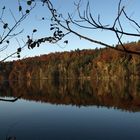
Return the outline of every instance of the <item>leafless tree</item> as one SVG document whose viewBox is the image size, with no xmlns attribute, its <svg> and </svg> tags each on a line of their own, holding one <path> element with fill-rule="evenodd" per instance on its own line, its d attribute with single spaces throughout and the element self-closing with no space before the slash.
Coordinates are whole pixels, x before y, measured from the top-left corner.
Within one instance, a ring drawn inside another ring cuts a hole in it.
<svg viewBox="0 0 140 140">
<path fill-rule="evenodd" d="M 82 0 L 80 0 L 76 3 L 74 3 L 75 8 L 77 12 L 78 18 L 74 19 L 74 17 L 69 13 L 68 13 L 66 18 L 63 13 L 59 13 L 59 12 L 54 6 L 52 1 L 50 0 L 38 0 L 39 1 L 43 3 L 43 6 L 46 6 L 49 10 L 51 14 L 50 20 L 51 20 L 50 28 L 53 32 L 53 36 L 49 36 L 40 38 L 38 39 L 34 39 L 31 34 L 31 36 L 27 35 L 27 40 L 22 47 L 19 47 L 15 52 L 10 54 L 5 58 L 0 61 L 4 61 L 8 58 L 16 54 L 18 58 L 19 56 L 20 58 L 20 53 L 22 49 L 27 45 L 29 49 L 33 49 L 35 47 L 39 47 L 41 43 L 49 42 L 50 43 L 54 44 L 63 39 L 66 35 L 73 34 L 81 38 L 82 39 L 88 40 L 90 42 L 94 43 L 117 50 L 118 51 L 134 54 L 140 55 L 139 51 L 128 50 L 130 49 L 126 48 L 121 39 L 125 36 L 136 37 L 140 37 L 140 25 L 133 19 L 129 17 L 125 9 L 125 5 L 122 4 L 122 0 L 118 0 L 118 4 L 117 7 L 118 9 L 116 17 L 112 25 L 107 25 L 101 22 L 101 19 L 99 14 L 97 19 L 95 19 L 91 11 L 91 6 L 89 0 L 87 3 L 86 7 L 84 11 L 81 10 L 81 4 Z M 10 9 L 9 11 L 15 22 L 11 27 L 4 19 L 5 9 L 5 5 L 2 9 L 1 15 L 0 18 L 0 22 L 3 26 L 3 30 L 0 34 L 0 52 L 4 51 L 9 45 L 12 38 L 14 38 L 23 32 L 23 29 L 16 33 L 17 32 L 15 32 L 23 20 L 27 19 L 26 18 L 30 13 L 35 6 L 37 2 L 37 0 L 27 0 L 27 5 L 31 7 L 26 10 L 22 10 L 22 5 L 20 4 L 20 0 L 18 0 L 19 6 L 19 12 L 22 16 L 18 19 L 17 20 L 13 13 Z M 73 28 L 73 24 L 74 25 L 83 29 L 95 31 L 105 30 L 114 33 L 118 41 L 118 45 L 114 47 L 111 45 L 102 41 L 94 39 L 94 37 L 91 37 L 83 34 Z M 121 22 L 121 18 L 122 16 L 129 22 L 134 25 L 134 30 L 137 32 L 127 32 Z M 36 32 L 38 30 L 34 29 L 32 34 Z M 64 43 L 68 44 L 68 40 L 65 40 Z M 122 46 L 120 47 L 115 47 L 117 46 Z M 44 20 L 44 18 L 41 19 Z"/>
<path fill-rule="evenodd" d="M 27 9 L 23 9 L 22 4 L 21 6 L 20 0 L 17 0 L 18 4 L 19 7 L 17 7 L 17 11 L 18 11 L 20 16 L 19 17 L 18 19 L 16 15 L 15 16 L 15 12 L 14 14 L 11 9 L 7 10 L 8 8 L 5 6 L 3 6 L 2 10 L 1 8 L 0 23 L 2 27 L 0 31 L 0 52 L 2 52 L 6 50 L 12 41 L 13 38 L 17 40 L 18 43 L 18 41 L 17 36 L 18 38 L 19 34 L 23 33 L 24 29 L 19 29 L 21 28 L 20 25 L 29 15 L 31 11 L 35 8 L 36 4 L 37 3 L 32 4 L 32 1 L 27 1 L 27 5 L 28 5 Z M 23 46 L 19 46 L 19 48 L 15 51 L 12 53 L 11 51 L 11 53 L 7 55 L 8 56 L 4 58 L 0 61 L 3 62 L 8 58 L 11 57 L 16 54 L 18 58 L 19 56 L 20 58 L 20 53 L 23 48 L 28 44 L 26 43 L 25 42 Z M 10 15 L 13 19 L 13 23 L 10 22 L 10 23 L 7 22 L 9 17 Z M 6 18 L 6 14 L 10 13 L 8 14 L 11 14 L 7 17 Z"/>
<path fill-rule="evenodd" d="M 125 9 L 125 5 L 122 5 L 122 0 L 118 0 L 118 6 L 117 4 L 118 9 L 118 13 L 112 25 L 105 25 L 102 23 L 101 22 L 100 15 L 99 15 L 97 20 L 94 18 L 91 12 L 90 7 L 91 6 L 89 2 L 88 1 L 84 11 L 82 11 L 80 5 L 82 0 L 79 0 L 79 2 L 74 4 L 76 7 L 79 19 L 74 19 L 72 15 L 69 12 L 67 18 L 62 14 L 64 13 L 58 13 L 60 12 L 56 10 L 51 0 L 42 0 L 44 6 L 46 5 L 50 12 L 52 17 L 51 18 L 52 23 L 50 29 L 54 31 L 54 36 L 53 36 L 56 41 L 61 40 L 64 36 L 69 34 L 71 33 L 81 38 L 100 45 L 114 49 L 118 51 L 124 52 L 132 54 L 140 55 L 140 52 L 127 49 L 123 43 L 122 42 L 122 38 L 123 36 L 140 37 L 140 26 L 136 21 L 129 17 Z M 95 29 L 96 31 L 101 30 L 105 30 L 114 33 L 118 41 L 118 45 L 122 47 L 113 47 L 113 46 L 101 41 L 95 39 L 91 37 L 84 35 L 73 29 L 73 25 L 75 25 L 81 28 L 82 29 L 93 30 L 93 33 Z M 137 31 L 135 32 L 126 32 L 125 29 L 122 24 L 120 18 L 123 16 L 129 22 L 133 24 L 136 27 L 133 29 Z M 61 33 L 62 37 L 61 35 L 60 38 L 57 38 L 58 33 Z M 68 43 L 68 41 L 65 41 L 65 43 Z M 65 30 L 65 34 L 64 31 L 61 30 Z"/>
</svg>

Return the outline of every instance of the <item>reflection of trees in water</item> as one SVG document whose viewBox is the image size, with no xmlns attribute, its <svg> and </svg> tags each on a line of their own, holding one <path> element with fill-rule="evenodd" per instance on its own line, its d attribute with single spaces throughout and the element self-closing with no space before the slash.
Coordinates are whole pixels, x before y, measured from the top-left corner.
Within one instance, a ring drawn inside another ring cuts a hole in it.
<svg viewBox="0 0 140 140">
<path fill-rule="evenodd" d="M 140 110 L 140 91 L 137 90 L 137 85 L 138 85 L 140 81 L 138 80 L 128 80 L 130 81 L 118 80 L 120 81 L 116 80 L 118 81 L 100 81 L 100 85 L 98 82 L 98 97 L 100 98 L 100 102 L 101 104 L 106 106 L 111 107 L 119 108 L 133 111 Z"/>
<path fill-rule="evenodd" d="M 127 110 L 135 111 L 140 110 L 140 92 L 139 87 L 140 81 L 138 80 L 131 80 L 127 81 L 121 80 L 117 80 L 111 81 L 107 80 L 97 81 L 99 82 L 92 80 L 93 81 L 79 80 L 63 80 L 59 81 L 55 80 L 35 80 L 31 81 L 10 81 L 10 83 L 6 83 L 0 87 L 1 96 L 10 96 L 19 97 L 21 94 L 23 99 L 45 102 L 49 102 L 55 104 L 70 104 L 79 106 L 84 105 L 84 106 L 89 105 L 105 106 L 110 107 L 119 108 Z"/>
</svg>

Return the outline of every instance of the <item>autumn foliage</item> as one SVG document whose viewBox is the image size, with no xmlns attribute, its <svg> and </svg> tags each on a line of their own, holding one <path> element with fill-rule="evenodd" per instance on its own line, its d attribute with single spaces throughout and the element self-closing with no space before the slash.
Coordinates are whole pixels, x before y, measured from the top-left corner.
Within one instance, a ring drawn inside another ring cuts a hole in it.
<svg viewBox="0 0 140 140">
<path fill-rule="evenodd" d="M 101 48 L 103 49 L 85 50 L 80 50 L 78 49 L 74 51 L 68 52 L 61 52 L 51 53 L 47 55 L 44 55 L 32 57 L 24 59 L 11 62 L 1 63 L 0 72 L 0 79 L 3 80 L 23 80 L 44 79 L 50 79 L 54 80 L 59 79 L 101 79 L 108 78 L 106 79 L 118 78 L 124 78 L 122 79 L 130 78 L 139 77 L 140 73 L 140 62 L 139 55 L 135 55 L 129 54 L 124 51 L 125 52 L 120 52 L 110 48 Z M 140 42 L 132 42 L 130 43 L 124 44 L 125 46 L 128 50 L 139 51 L 140 49 Z M 122 47 L 120 46 L 115 46 L 118 47 Z"/>
</svg>

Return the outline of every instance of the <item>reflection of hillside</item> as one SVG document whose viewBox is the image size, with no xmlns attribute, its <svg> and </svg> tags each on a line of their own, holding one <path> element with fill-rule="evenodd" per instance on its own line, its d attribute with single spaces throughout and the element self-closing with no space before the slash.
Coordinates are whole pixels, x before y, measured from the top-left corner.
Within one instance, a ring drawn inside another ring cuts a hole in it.
<svg viewBox="0 0 140 140">
<path fill-rule="evenodd" d="M 0 89 L 0 95 L 3 96 L 12 96 L 17 97 L 23 94 L 22 98 L 27 100 L 31 100 L 43 102 L 48 102 L 54 104 L 61 104 L 70 105 L 68 104 L 80 106 L 82 105 L 84 106 L 91 105 L 104 106 L 117 108 L 125 110 L 134 111 L 140 111 L 140 93 L 139 82 L 134 80 L 135 81 L 128 81 L 127 83 L 123 81 L 97 81 L 99 82 L 93 81 L 76 81 L 71 80 L 59 81 L 37 80 L 33 80 L 35 81 L 13 82 L 7 83 L 1 86 Z"/>
</svg>

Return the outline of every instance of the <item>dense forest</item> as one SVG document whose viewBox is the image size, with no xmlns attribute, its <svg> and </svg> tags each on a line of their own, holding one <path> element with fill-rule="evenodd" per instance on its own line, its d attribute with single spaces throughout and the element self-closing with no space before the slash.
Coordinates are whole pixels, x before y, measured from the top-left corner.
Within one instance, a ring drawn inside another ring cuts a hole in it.
<svg viewBox="0 0 140 140">
<path fill-rule="evenodd" d="M 119 78 L 128 79 L 138 77 L 140 76 L 140 57 L 139 55 L 129 54 L 125 52 L 120 52 L 110 48 L 99 48 L 101 49 L 87 50 L 80 50 L 78 49 L 74 51 L 68 52 L 61 52 L 51 53 L 47 55 L 45 55 L 37 56 L 20 60 L 9 62 L 1 62 L 0 67 L 0 81 L 9 80 L 22 80 L 45 79 L 50 79 L 54 80 L 63 79 L 115 79 Z M 139 51 L 140 51 L 140 41 L 136 42 L 133 42 L 125 44 L 125 45 L 128 50 Z M 120 46 L 115 46 L 118 47 L 122 47 Z"/>
</svg>

